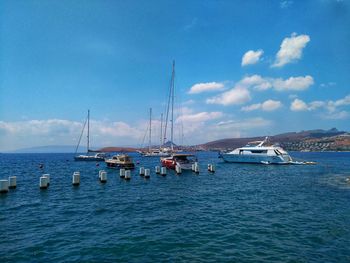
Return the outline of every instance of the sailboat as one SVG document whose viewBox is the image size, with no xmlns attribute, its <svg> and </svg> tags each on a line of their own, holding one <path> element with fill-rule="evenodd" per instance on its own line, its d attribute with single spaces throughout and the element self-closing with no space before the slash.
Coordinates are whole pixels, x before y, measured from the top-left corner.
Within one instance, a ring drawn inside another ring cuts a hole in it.
<svg viewBox="0 0 350 263">
<path fill-rule="evenodd" d="M 196 156 L 192 154 L 180 153 L 176 153 L 174 146 L 173 140 L 174 130 L 174 103 L 175 81 L 175 61 L 173 61 L 172 70 L 171 83 L 170 88 L 170 92 L 168 100 L 166 119 L 165 125 L 163 146 L 166 139 L 167 125 L 168 121 L 169 109 L 171 112 L 171 118 L 170 122 L 171 126 L 170 132 L 171 130 L 170 149 L 171 155 L 168 157 L 164 157 L 160 159 L 161 165 L 170 169 L 174 169 L 179 166 L 184 170 L 188 170 L 192 169 L 192 164 L 194 164 L 197 160 Z"/>
<path fill-rule="evenodd" d="M 79 155 L 74 157 L 74 160 L 77 161 L 104 161 L 105 159 L 105 154 L 103 153 L 97 153 L 94 155 L 89 155 L 89 152 L 91 152 L 90 147 L 89 141 L 90 139 L 90 112 L 88 109 L 88 113 L 87 118 L 83 126 L 83 128 L 81 134 L 79 138 L 78 144 L 76 147 L 75 154 L 76 156 L 80 143 L 81 139 L 85 129 L 86 123 L 87 125 L 87 151 L 86 155 Z"/>
<path fill-rule="evenodd" d="M 169 156 L 170 154 L 170 152 L 162 148 L 160 143 L 159 149 L 152 149 L 152 139 L 151 141 L 152 135 L 152 108 L 150 108 L 150 112 L 149 127 L 149 140 L 148 151 L 141 152 L 141 155 L 145 157 L 162 157 Z M 161 133 L 161 142 L 162 140 L 162 131 Z M 161 116 L 161 124 L 162 122 L 162 114 Z M 162 123 L 161 125 L 161 131 L 162 129 Z"/>
</svg>

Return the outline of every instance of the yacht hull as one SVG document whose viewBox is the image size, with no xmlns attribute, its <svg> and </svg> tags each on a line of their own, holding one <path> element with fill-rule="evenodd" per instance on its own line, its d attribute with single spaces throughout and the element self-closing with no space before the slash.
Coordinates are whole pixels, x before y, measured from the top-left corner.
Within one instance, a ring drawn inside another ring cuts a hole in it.
<svg viewBox="0 0 350 263">
<path fill-rule="evenodd" d="M 222 154 L 221 156 L 225 162 L 236 163 L 246 163 L 267 164 L 288 164 L 290 163 L 289 158 L 291 157 L 287 156 L 270 156 L 266 155 L 264 156 L 251 154 L 251 155 L 230 154 Z"/>
</svg>

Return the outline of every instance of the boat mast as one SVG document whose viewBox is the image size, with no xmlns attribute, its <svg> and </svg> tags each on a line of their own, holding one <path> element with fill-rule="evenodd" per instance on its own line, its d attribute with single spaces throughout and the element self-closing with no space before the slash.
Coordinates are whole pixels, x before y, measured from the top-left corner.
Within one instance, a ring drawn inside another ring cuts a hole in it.
<svg viewBox="0 0 350 263">
<path fill-rule="evenodd" d="M 152 117 L 152 108 L 150 108 L 150 112 L 149 127 L 150 127 L 149 130 L 149 153 L 151 153 L 151 135 L 152 135 L 151 131 Z"/>
<path fill-rule="evenodd" d="M 87 154 L 89 151 L 89 129 L 90 129 L 89 125 L 90 111 L 89 109 L 88 111 L 88 119 L 86 120 L 88 120 L 87 135 Z"/>
<path fill-rule="evenodd" d="M 163 126 L 162 128 L 163 124 L 163 113 L 161 113 L 161 120 L 160 135 L 160 144 L 159 149 L 161 149 L 161 147 L 163 144 L 163 136 L 162 132 Z"/>
<path fill-rule="evenodd" d="M 171 112 L 171 149 L 173 152 L 173 138 L 174 114 L 174 88 L 175 72 L 175 61 L 173 61 L 172 76 L 171 96 L 171 101 L 172 105 Z"/>
</svg>

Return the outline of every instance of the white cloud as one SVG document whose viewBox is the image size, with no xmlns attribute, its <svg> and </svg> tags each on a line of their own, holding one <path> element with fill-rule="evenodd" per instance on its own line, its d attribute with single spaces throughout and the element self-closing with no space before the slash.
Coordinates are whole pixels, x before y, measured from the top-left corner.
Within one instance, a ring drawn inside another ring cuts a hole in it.
<svg viewBox="0 0 350 263">
<path fill-rule="evenodd" d="M 228 105 L 242 104 L 250 100 L 251 98 L 249 90 L 244 87 L 236 86 L 230 90 L 223 93 L 215 97 L 207 99 L 206 102 L 209 104 L 219 104 L 227 106 Z"/>
<path fill-rule="evenodd" d="M 326 104 L 325 102 L 321 101 L 312 101 L 314 102 L 310 102 L 308 106 L 308 110 L 316 110 L 316 109 L 324 107 Z"/>
<path fill-rule="evenodd" d="M 234 88 L 219 95 L 206 100 L 207 104 L 219 104 L 227 106 L 228 105 L 237 105 L 245 103 L 251 100 L 250 90 L 251 88 L 262 91 L 268 89 L 273 88 L 278 91 L 287 91 L 291 90 L 295 91 L 299 91 L 308 89 L 314 82 L 313 77 L 308 75 L 304 77 L 303 76 L 295 77 L 291 77 L 285 80 L 280 78 L 276 79 L 272 78 L 265 78 L 259 75 L 253 75 L 245 77 L 235 84 Z"/>
<path fill-rule="evenodd" d="M 289 90 L 300 91 L 308 89 L 310 86 L 314 84 L 314 82 L 313 77 L 312 77 L 308 75 L 304 77 L 291 77 L 285 80 L 279 78 L 273 80 L 273 85 L 276 90 L 281 91 L 287 91 Z"/>
<path fill-rule="evenodd" d="M 196 129 L 192 129 L 186 125 L 184 127 L 187 131 L 186 137 L 191 137 L 191 143 L 201 143 L 220 139 L 225 138 L 230 138 L 237 137 L 248 136 L 252 135 L 252 131 L 254 132 L 258 131 L 264 133 L 263 129 L 271 126 L 273 122 L 262 118 L 252 118 L 248 119 L 241 119 L 221 121 L 218 123 L 213 123 L 209 124 L 207 123 L 198 125 Z"/>
<path fill-rule="evenodd" d="M 336 85 L 336 83 L 334 82 L 329 82 L 327 83 L 322 83 L 321 82 L 320 87 L 325 88 L 332 87 Z"/>
<path fill-rule="evenodd" d="M 177 118 L 176 122 L 187 122 L 191 123 L 198 122 L 203 122 L 215 119 L 221 118 L 223 115 L 223 113 L 221 112 L 199 112 L 201 113 L 190 114 L 186 114 L 182 115 Z"/>
<path fill-rule="evenodd" d="M 321 116 L 322 118 L 327 119 L 344 119 L 348 117 L 349 117 L 349 113 L 345 111 L 340 111 L 338 107 L 342 107 L 350 105 L 350 95 L 348 95 L 343 98 L 335 101 L 331 100 L 327 101 L 313 101 L 309 103 L 305 103 L 305 102 L 299 99 L 295 99 L 291 104 L 290 109 L 293 111 L 313 111 L 318 109 L 322 109 L 326 110 L 326 113 Z"/>
<path fill-rule="evenodd" d="M 286 64 L 299 60 L 302 56 L 302 51 L 310 40 L 310 37 L 307 35 L 299 35 L 299 37 L 296 33 L 292 33 L 291 37 L 288 38 L 288 37 L 283 40 L 280 49 L 276 55 L 275 63 L 271 66 L 274 67 L 281 67 L 285 65 Z"/>
<path fill-rule="evenodd" d="M 200 83 L 193 85 L 190 89 L 188 93 L 191 94 L 196 94 L 204 92 L 213 91 L 219 91 L 224 89 L 224 85 L 223 83 L 213 82 L 210 82 L 206 83 Z"/>
<path fill-rule="evenodd" d="M 337 107 L 341 106 L 350 105 L 350 95 L 348 95 L 342 99 L 340 99 L 334 102 L 334 107 L 335 106 Z M 333 102 L 331 102 L 332 103 L 333 105 Z"/>
<path fill-rule="evenodd" d="M 276 110 L 282 106 L 282 104 L 280 101 L 270 100 L 266 100 L 265 102 L 261 103 L 254 104 L 247 106 L 241 108 L 242 111 L 252 111 L 260 109 L 264 111 L 272 111 Z"/>
<path fill-rule="evenodd" d="M 262 105 L 262 110 L 265 111 L 273 111 L 281 107 L 282 105 L 283 104 L 279 101 L 272 100 L 269 100 L 265 101 Z"/>
<path fill-rule="evenodd" d="M 262 104 L 260 103 L 256 103 L 258 104 L 254 104 L 242 107 L 241 109 L 242 111 L 246 111 L 247 112 L 256 110 L 261 109 Z"/>
<path fill-rule="evenodd" d="M 288 91 L 292 90 L 297 91 L 307 90 L 310 86 L 314 84 L 314 80 L 312 76 L 308 75 L 305 76 L 291 77 L 287 79 L 263 77 L 259 75 L 250 75 L 252 76 L 247 76 L 238 82 L 239 85 L 244 86 L 248 88 L 252 88 L 257 90 L 262 91 L 272 88 L 278 91 Z"/>
<path fill-rule="evenodd" d="M 45 120 L 29 120 L 9 122 L 0 121 L 1 147 L 2 150 L 13 149 L 27 147 L 47 145 L 76 145 L 82 129 L 83 123 L 74 121 L 58 119 L 49 119 Z M 93 148 L 106 145 L 110 146 L 117 145 L 133 145 L 142 137 L 146 128 L 144 126 L 140 127 L 133 127 L 123 122 L 114 122 L 90 120 L 90 132 L 91 144 Z M 81 145 L 86 144 L 83 141 Z"/>
<path fill-rule="evenodd" d="M 232 120 L 220 122 L 216 125 L 220 127 L 225 127 L 231 129 L 247 130 L 255 128 L 264 127 L 270 126 L 272 123 L 272 121 L 268 120 L 258 117 L 259 118 L 255 118 Z"/>
<path fill-rule="evenodd" d="M 252 64 L 257 64 L 255 63 L 259 62 L 260 58 L 263 54 L 264 53 L 262 49 L 255 51 L 251 50 L 247 51 L 242 58 L 242 60 L 241 65 L 244 66 Z"/>
<path fill-rule="evenodd" d="M 252 87 L 255 89 L 260 90 L 264 90 L 268 89 L 272 87 L 271 81 L 267 78 L 264 78 L 259 75 L 253 75 L 251 76 L 247 76 L 240 80 L 239 84 L 248 87 Z"/>
<path fill-rule="evenodd" d="M 307 104 L 303 101 L 299 99 L 295 99 L 291 104 L 290 109 L 293 111 L 304 111 L 308 110 L 308 108 Z"/>
<path fill-rule="evenodd" d="M 285 9 L 289 7 L 293 4 L 293 1 L 287 0 L 282 1 L 280 3 L 280 7 L 283 9 Z"/>
</svg>

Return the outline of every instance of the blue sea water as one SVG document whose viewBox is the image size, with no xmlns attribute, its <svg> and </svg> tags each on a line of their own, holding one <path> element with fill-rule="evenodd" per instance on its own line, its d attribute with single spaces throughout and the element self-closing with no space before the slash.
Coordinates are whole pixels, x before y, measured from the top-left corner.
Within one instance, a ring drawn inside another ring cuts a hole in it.
<svg viewBox="0 0 350 263">
<path fill-rule="evenodd" d="M 102 162 L 99 167 L 94 163 L 74 162 L 72 154 L 0 154 L 0 180 L 12 175 L 17 176 L 17 189 L 0 196 L 0 262 L 7 262 L 216 262 L 350 262 L 350 184 L 346 180 L 350 175 L 350 153 L 290 153 L 295 157 L 317 162 L 317 165 L 283 166 L 243 164 L 228 164 L 217 158 L 217 153 L 204 152 L 198 154 L 201 170 L 199 176 L 188 171 L 177 177 L 172 171 L 165 177 L 154 174 L 154 166 L 159 164 L 159 159 L 134 156 L 140 163 L 133 172 L 131 182 L 120 179 L 118 170 L 108 170 Z M 45 163 L 44 172 L 51 175 L 49 190 L 39 190 L 39 178 L 42 173 L 38 163 Z M 147 180 L 138 175 L 139 166 L 152 168 L 151 178 Z M 78 188 L 71 185 L 73 171 L 81 171 L 81 184 Z M 103 185 L 97 180 L 100 168 L 108 171 L 108 181 Z M 216 173 L 210 174 L 205 170 L 208 163 L 216 163 Z"/>
</svg>

